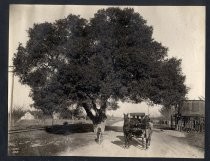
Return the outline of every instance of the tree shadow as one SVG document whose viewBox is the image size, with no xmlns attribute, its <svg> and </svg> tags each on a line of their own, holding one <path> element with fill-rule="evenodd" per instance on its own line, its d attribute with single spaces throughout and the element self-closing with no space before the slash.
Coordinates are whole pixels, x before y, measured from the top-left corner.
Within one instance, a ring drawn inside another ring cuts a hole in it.
<svg viewBox="0 0 210 161">
<path fill-rule="evenodd" d="M 67 135 L 73 133 L 78 133 L 93 132 L 93 124 L 87 123 L 78 123 L 74 124 L 68 124 L 58 125 L 46 126 L 45 129 L 46 132 L 56 134 L 60 134 Z M 105 126 L 105 131 L 109 131 L 122 132 L 123 130 L 123 128 L 118 126 Z"/>
<path fill-rule="evenodd" d="M 168 126 L 164 125 L 154 125 L 154 128 L 161 130 L 175 130 L 175 128 L 172 128 Z"/>
<path fill-rule="evenodd" d="M 125 146 L 124 142 L 125 144 L 124 137 L 125 136 L 116 136 L 116 138 L 120 139 L 118 140 L 112 141 L 112 143 L 119 146 L 123 148 L 125 148 L 124 144 Z"/>
<path fill-rule="evenodd" d="M 74 133 L 80 133 L 93 132 L 93 126 L 92 124 L 82 123 L 78 123 L 76 124 L 71 124 L 57 125 L 49 126 L 45 127 L 45 131 L 49 133 L 56 134 L 66 135 Z"/>
<path fill-rule="evenodd" d="M 129 145 L 129 146 L 133 146 L 142 150 L 146 149 L 144 147 L 144 142 L 143 144 L 141 139 L 134 138 L 134 137 L 130 140 Z M 117 137 L 119 140 L 112 141 L 112 143 L 122 148 L 125 148 L 125 145 L 124 136 L 117 136 Z"/>
</svg>

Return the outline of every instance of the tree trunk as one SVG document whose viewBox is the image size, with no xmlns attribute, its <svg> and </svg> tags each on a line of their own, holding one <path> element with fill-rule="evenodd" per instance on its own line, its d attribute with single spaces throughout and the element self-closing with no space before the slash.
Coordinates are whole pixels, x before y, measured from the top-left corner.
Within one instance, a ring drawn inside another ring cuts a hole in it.
<svg viewBox="0 0 210 161">
<path fill-rule="evenodd" d="M 52 115 L 52 127 L 54 124 L 54 119 Z"/>
<path fill-rule="evenodd" d="M 107 119 L 106 114 L 106 107 L 105 103 L 102 105 L 100 109 L 97 109 L 95 104 L 92 106 L 91 107 L 84 103 L 83 102 L 83 106 L 87 114 L 87 115 L 91 120 L 93 122 L 94 132 L 97 132 L 97 129 L 100 127 L 102 131 L 103 132 L 104 132 L 106 119 Z M 91 111 L 91 109 L 95 111 L 95 116 Z"/>
</svg>

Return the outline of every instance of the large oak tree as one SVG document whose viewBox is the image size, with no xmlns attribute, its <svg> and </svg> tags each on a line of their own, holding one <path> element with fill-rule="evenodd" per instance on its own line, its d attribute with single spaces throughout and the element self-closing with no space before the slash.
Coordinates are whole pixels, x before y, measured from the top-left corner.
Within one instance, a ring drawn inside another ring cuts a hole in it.
<svg viewBox="0 0 210 161">
<path fill-rule="evenodd" d="M 106 119 L 106 109 L 110 108 L 114 109 L 118 108 L 117 102 L 120 100 L 130 102 L 139 103 L 143 101 L 149 101 L 154 104 L 161 104 L 167 107 L 173 106 L 186 97 L 187 89 L 184 83 L 186 77 L 182 74 L 181 65 L 181 60 L 174 58 L 168 58 L 167 53 L 167 48 L 160 43 L 154 40 L 152 36 L 153 28 L 147 25 L 146 22 L 139 13 L 135 13 L 133 9 L 127 8 L 123 9 L 117 8 L 100 9 L 90 20 L 86 20 L 75 15 L 70 15 L 66 18 L 57 20 L 53 23 L 44 22 L 40 24 L 36 24 L 28 30 L 29 39 L 24 47 L 21 43 L 13 60 L 16 75 L 18 75 L 22 84 L 28 84 L 31 88 L 31 96 L 34 101 L 34 107 L 41 109 L 46 113 L 51 114 L 55 111 L 63 110 L 71 105 L 84 108 L 89 118 L 96 124 L 100 123 Z"/>
</svg>

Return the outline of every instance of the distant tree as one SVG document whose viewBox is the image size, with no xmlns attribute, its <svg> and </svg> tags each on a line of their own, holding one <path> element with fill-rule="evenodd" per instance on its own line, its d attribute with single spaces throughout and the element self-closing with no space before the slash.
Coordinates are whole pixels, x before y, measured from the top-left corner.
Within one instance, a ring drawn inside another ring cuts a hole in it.
<svg viewBox="0 0 210 161">
<path fill-rule="evenodd" d="M 70 15 L 66 18 L 58 20 L 53 23 L 48 23 L 34 24 L 34 26 L 28 30 L 29 39 L 25 47 L 20 44 L 13 60 L 16 75 L 18 75 L 21 83 L 31 86 L 31 96 L 34 101 L 35 108 L 40 109 L 45 113 L 51 114 L 55 111 L 62 110 L 73 104 L 84 108 L 88 117 L 92 120 L 94 124 L 98 124 L 106 119 L 106 109 L 118 109 L 118 100 L 129 102 L 138 103 L 147 100 L 155 104 L 161 104 L 168 107 L 177 103 L 184 98 L 187 92 L 187 88 L 184 84 L 185 78 L 181 71 L 181 61 L 175 58 L 167 58 L 167 48 L 152 38 L 153 28 L 146 25 L 146 22 L 139 13 L 135 13 L 133 9 L 128 8 L 122 9 L 116 8 L 100 9 L 89 22 L 84 19 L 74 15 Z"/>
<path fill-rule="evenodd" d="M 164 119 L 166 119 L 170 120 L 172 115 L 176 114 L 175 113 L 175 109 L 174 108 L 170 108 L 163 106 L 159 111 Z"/>
<path fill-rule="evenodd" d="M 71 108 L 65 109 L 65 108 L 59 112 L 60 114 L 60 118 L 67 119 L 80 118 L 81 117 L 85 118 L 85 113 L 84 115 L 83 111 L 81 107 L 76 107 L 78 108 Z"/>
<path fill-rule="evenodd" d="M 66 110 L 60 111 L 60 118 L 65 119 L 72 119 L 73 117 L 73 111 L 68 109 L 64 109 Z"/>
<path fill-rule="evenodd" d="M 16 122 L 17 121 L 23 116 L 25 115 L 27 111 L 25 110 L 24 109 L 22 106 L 15 106 L 12 111 L 11 115 L 12 121 Z"/>
<path fill-rule="evenodd" d="M 40 110 L 36 110 L 32 111 L 28 110 L 28 112 L 30 112 L 35 118 L 36 119 L 43 119 L 43 115 L 44 115 L 42 111 Z"/>
</svg>

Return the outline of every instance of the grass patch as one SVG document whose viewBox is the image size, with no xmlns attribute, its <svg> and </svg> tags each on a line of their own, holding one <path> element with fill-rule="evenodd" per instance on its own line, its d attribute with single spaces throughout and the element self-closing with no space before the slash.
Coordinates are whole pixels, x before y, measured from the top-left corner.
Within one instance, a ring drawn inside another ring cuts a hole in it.
<svg viewBox="0 0 210 161">
<path fill-rule="evenodd" d="M 22 106 L 15 106 L 12 111 L 11 116 L 13 121 L 15 122 L 21 118 L 23 116 L 24 116 L 27 111 L 25 110 L 24 109 Z"/>
<path fill-rule="evenodd" d="M 90 143 L 94 143 L 95 135 L 87 135 L 90 133 L 79 133 L 68 135 L 62 135 L 50 134 L 44 131 L 45 130 L 40 130 L 38 131 L 33 131 L 21 133 L 17 133 L 10 135 L 9 136 L 9 143 L 8 152 L 10 156 L 52 156 L 57 155 L 61 152 L 62 152 L 68 149 L 74 150 L 84 146 Z"/>
<path fill-rule="evenodd" d="M 187 133 L 186 136 L 186 137 L 188 144 L 193 146 L 201 150 L 204 150 L 205 144 L 205 137 L 204 133 L 192 132 L 191 133 Z"/>
</svg>

